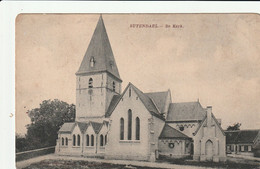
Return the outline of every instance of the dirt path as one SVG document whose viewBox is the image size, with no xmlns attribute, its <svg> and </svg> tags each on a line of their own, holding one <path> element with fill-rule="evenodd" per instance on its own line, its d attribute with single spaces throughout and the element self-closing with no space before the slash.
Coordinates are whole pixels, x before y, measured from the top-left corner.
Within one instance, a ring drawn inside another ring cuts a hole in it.
<svg viewBox="0 0 260 169">
<path fill-rule="evenodd" d="M 30 165 L 41 161 L 50 159 L 55 160 L 65 160 L 84 161 L 99 162 L 125 165 L 131 165 L 145 167 L 165 168 L 174 169 L 192 169 L 196 168 L 201 169 L 212 169 L 208 167 L 189 166 L 181 165 L 170 164 L 166 163 L 147 162 L 141 161 L 137 161 L 119 160 L 112 160 L 100 159 L 92 158 L 76 157 L 62 156 L 58 156 L 54 154 L 49 154 L 51 155 L 47 155 L 38 157 L 23 161 L 17 162 L 16 165 L 17 169 L 21 169 Z"/>
</svg>

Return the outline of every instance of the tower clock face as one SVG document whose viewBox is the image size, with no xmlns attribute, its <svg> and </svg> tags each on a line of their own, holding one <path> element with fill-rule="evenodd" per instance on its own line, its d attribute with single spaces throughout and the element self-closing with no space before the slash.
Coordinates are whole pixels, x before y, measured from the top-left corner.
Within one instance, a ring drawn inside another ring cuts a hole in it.
<svg viewBox="0 0 260 169">
<path fill-rule="evenodd" d="M 89 95 L 92 95 L 93 94 L 93 90 L 91 89 L 88 90 Z"/>
</svg>

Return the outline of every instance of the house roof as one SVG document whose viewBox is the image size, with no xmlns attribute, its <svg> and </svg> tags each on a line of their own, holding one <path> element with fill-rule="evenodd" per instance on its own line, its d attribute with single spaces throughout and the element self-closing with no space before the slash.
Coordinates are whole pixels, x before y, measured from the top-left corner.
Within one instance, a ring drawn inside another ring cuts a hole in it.
<svg viewBox="0 0 260 169">
<path fill-rule="evenodd" d="M 60 128 L 58 132 L 61 133 L 72 132 L 72 130 L 73 130 L 75 126 L 75 122 L 67 122 L 69 123 L 64 123 L 61 128 Z"/>
<path fill-rule="evenodd" d="M 196 120 L 201 121 L 205 117 L 206 113 L 205 109 L 203 108 L 199 102 L 184 102 L 182 103 L 171 103 L 169 107 L 168 113 L 166 121 L 179 121 Z"/>
<path fill-rule="evenodd" d="M 164 110 L 168 94 L 168 91 L 164 91 L 162 92 L 158 92 L 144 93 L 146 95 L 152 99 L 153 100 L 160 111 L 162 114 L 164 111 Z"/>
<path fill-rule="evenodd" d="M 227 144 L 238 143 L 254 143 L 254 141 L 258 135 L 260 130 L 238 130 L 234 131 L 225 131 L 226 137 L 226 142 Z"/>
<path fill-rule="evenodd" d="M 112 50 L 106 30 L 102 17 L 101 15 L 96 26 L 96 27 L 84 57 L 82 61 L 78 71 L 77 71 L 76 75 L 92 73 L 99 72 L 107 72 L 114 76 L 115 77 L 120 81 L 122 81 L 119 74 Z M 93 57 L 94 61 L 94 66 L 92 67 L 91 68 L 90 61 Z"/>
<path fill-rule="evenodd" d="M 175 129 L 167 124 L 166 123 L 159 137 L 159 139 L 170 138 L 174 138 L 185 139 L 189 139 L 191 138 L 181 132 Z"/>
<path fill-rule="evenodd" d="M 112 113 L 119 102 L 129 87 L 131 87 L 136 93 L 146 108 L 152 115 L 157 117 L 163 120 L 165 120 L 163 116 L 160 112 L 156 106 L 154 102 L 151 98 L 136 87 L 131 83 L 130 82 L 126 88 L 125 88 L 124 92 L 120 95 L 113 96 L 113 97 L 110 104 L 108 109 L 106 113 L 106 117 L 109 117 Z"/>
<path fill-rule="evenodd" d="M 225 131 L 226 137 L 226 144 L 231 144 L 236 143 L 236 139 L 239 134 L 239 132 L 235 131 Z"/>
</svg>

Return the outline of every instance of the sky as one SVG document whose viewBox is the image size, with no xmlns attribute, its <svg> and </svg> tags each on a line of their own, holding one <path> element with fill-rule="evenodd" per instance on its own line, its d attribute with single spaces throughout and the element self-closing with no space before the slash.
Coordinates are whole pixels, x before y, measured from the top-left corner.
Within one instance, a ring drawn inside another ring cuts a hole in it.
<svg viewBox="0 0 260 169">
<path fill-rule="evenodd" d="M 258 14 L 102 14 L 103 18 L 122 81 L 122 91 L 130 82 L 144 92 L 166 91 L 170 89 L 173 102 L 190 102 L 199 100 L 203 107 L 212 106 L 214 115 L 222 120 L 223 129 L 237 122 L 242 123 L 241 129 L 260 129 L 260 123 L 260 71 L 260 18 Z M 96 14 L 20 14 L 16 19 L 15 43 L 16 47 L 16 75 L 15 79 L 16 95 L 16 133 L 26 134 L 26 125 L 30 123 L 27 111 L 38 107 L 43 100 L 52 99 L 58 99 L 75 105 L 76 97 L 76 78 L 75 74 L 79 67 L 87 48 L 100 15 Z M 130 24 L 157 24 L 158 28 L 133 28 Z M 178 28 L 171 25 L 182 25 Z M 166 29 L 165 25 L 172 26 Z"/>
</svg>

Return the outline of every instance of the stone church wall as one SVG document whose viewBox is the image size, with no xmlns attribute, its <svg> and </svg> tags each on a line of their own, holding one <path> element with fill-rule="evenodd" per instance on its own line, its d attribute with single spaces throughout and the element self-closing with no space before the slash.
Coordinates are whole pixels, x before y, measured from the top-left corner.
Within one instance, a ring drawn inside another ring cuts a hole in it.
<svg viewBox="0 0 260 169">
<path fill-rule="evenodd" d="M 148 160 L 150 153 L 150 149 L 148 136 L 149 132 L 148 130 L 149 126 L 148 125 L 148 121 L 151 117 L 151 114 L 147 110 L 141 101 L 137 96 L 133 89 L 132 90 L 130 98 L 128 90 L 127 90 L 121 100 L 118 104 L 110 118 L 110 129 L 108 137 L 108 143 L 106 147 L 106 153 L 105 158 L 110 159 L 119 159 Z M 127 135 L 128 137 L 128 111 L 130 108 L 132 111 L 132 140 L 128 140 Z M 140 120 L 140 140 L 135 140 L 135 120 L 138 116 Z M 120 118 L 124 118 L 124 140 L 120 140 Z"/>
</svg>

